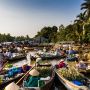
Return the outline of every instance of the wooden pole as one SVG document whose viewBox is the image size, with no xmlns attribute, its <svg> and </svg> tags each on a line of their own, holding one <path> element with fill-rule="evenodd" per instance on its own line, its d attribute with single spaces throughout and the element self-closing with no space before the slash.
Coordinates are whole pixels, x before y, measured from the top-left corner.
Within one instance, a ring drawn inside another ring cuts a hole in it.
<svg viewBox="0 0 90 90">
<path fill-rule="evenodd" d="M 8 60 L 2 67 L 1 72 L 5 66 L 8 62 Z"/>
</svg>

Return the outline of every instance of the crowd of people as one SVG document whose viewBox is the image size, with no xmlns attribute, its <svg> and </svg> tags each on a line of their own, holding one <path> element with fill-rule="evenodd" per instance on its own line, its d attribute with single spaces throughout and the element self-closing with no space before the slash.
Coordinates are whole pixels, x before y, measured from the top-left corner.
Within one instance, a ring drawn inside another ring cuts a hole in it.
<svg viewBox="0 0 90 90">
<path fill-rule="evenodd" d="M 16 56 L 17 54 L 21 53 L 25 53 L 24 48 L 24 46 L 15 44 L 13 43 L 9 44 L 10 45 L 6 44 L 0 44 L 0 69 L 1 71 L 3 64 L 8 60 L 6 59 L 11 59 L 11 58 Z"/>
</svg>

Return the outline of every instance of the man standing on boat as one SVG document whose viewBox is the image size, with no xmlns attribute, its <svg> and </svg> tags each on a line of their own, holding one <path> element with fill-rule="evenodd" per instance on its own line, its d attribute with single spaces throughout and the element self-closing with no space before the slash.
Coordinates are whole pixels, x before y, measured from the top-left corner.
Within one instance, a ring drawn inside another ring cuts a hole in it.
<svg viewBox="0 0 90 90">
<path fill-rule="evenodd" d="M 79 70 L 80 69 L 86 70 L 87 66 L 83 60 L 80 61 L 80 62 L 76 64 L 76 66 Z"/>
<path fill-rule="evenodd" d="M 27 52 L 26 58 L 27 60 L 27 64 L 30 65 L 31 63 L 31 54 L 28 50 Z"/>
</svg>

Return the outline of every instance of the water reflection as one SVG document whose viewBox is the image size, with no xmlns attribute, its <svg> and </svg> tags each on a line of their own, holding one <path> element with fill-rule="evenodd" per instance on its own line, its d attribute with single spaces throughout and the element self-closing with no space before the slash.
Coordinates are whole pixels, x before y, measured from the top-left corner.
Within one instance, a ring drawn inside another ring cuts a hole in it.
<svg viewBox="0 0 90 90">
<path fill-rule="evenodd" d="M 21 66 L 25 64 L 27 64 L 27 60 L 25 59 L 15 62 L 12 62 L 13 66 Z"/>
<path fill-rule="evenodd" d="M 60 82 L 57 75 L 55 75 L 55 81 L 54 79 L 55 86 L 55 90 L 67 90 L 64 85 Z"/>
</svg>

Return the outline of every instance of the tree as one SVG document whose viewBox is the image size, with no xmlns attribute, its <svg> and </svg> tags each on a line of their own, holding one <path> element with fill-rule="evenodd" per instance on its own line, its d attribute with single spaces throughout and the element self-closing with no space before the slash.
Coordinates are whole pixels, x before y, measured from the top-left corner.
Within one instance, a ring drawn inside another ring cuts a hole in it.
<svg viewBox="0 0 90 90">
<path fill-rule="evenodd" d="M 23 36 L 17 36 L 16 39 L 16 41 L 25 41 L 25 37 Z"/>
<path fill-rule="evenodd" d="M 57 32 L 58 28 L 55 26 L 54 25 L 51 29 L 52 33 L 51 33 L 49 38 L 51 38 L 51 42 L 52 42 L 56 43 L 57 41 Z"/>
<path fill-rule="evenodd" d="M 90 16 L 90 0 L 84 0 L 85 2 L 81 4 L 81 9 L 84 9 L 87 17 L 87 20 Z"/>
<path fill-rule="evenodd" d="M 75 33 L 78 38 L 79 43 L 82 43 L 83 31 L 82 24 L 81 24 L 77 22 L 78 23 L 74 23 L 74 27 Z"/>
<path fill-rule="evenodd" d="M 55 26 L 51 27 L 44 27 L 39 31 L 35 37 L 39 37 L 37 36 L 43 37 L 49 40 L 47 41 L 49 42 L 56 42 L 57 40 L 57 32 L 58 28 Z"/>
<path fill-rule="evenodd" d="M 66 39 L 70 41 L 76 41 L 77 39 L 74 28 L 73 24 L 69 24 L 71 25 L 66 26 L 65 30 L 66 32 Z"/>
<path fill-rule="evenodd" d="M 73 22 L 77 22 L 82 23 L 86 21 L 86 18 L 85 13 L 81 13 L 75 17 L 78 18 Z"/>
<path fill-rule="evenodd" d="M 0 34 L 0 42 L 10 42 L 14 41 L 14 37 L 13 37 L 9 34 L 5 35 L 7 34 Z"/>
<path fill-rule="evenodd" d="M 26 36 L 26 40 L 29 40 L 30 38 L 27 34 Z"/>
<path fill-rule="evenodd" d="M 14 41 L 14 37 L 12 37 L 9 33 L 6 35 L 7 41 L 11 42 Z"/>
<path fill-rule="evenodd" d="M 63 24 L 62 23 L 59 27 L 59 31 L 66 29 L 65 28 Z"/>
<path fill-rule="evenodd" d="M 86 23 L 86 19 L 87 21 L 85 14 L 86 13 L 79 13 L 81 14 L 77 15 L 76 19 L 77 18 L 75 21 L 75 23 L 76 25 L 74 26 L 81 27 L 80 29 L 82 30 L 77 29 L 77 33 L 79 37 L 79 42 L 81 37 L 82 39 L 83 40 L 85 36 L 85 28 L 84 28 Z"/>
</svg>

